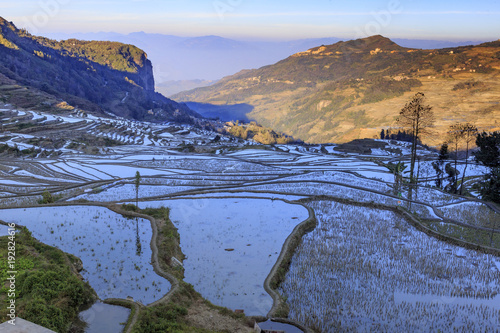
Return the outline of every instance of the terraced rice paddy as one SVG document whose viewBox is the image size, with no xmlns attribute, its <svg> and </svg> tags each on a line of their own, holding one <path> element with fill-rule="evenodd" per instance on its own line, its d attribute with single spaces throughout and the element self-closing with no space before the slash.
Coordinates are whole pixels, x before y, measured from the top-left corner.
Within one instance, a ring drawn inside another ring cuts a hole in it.
<svg viewBox="0 0 500 333">
<path fill-rule="evenodd" d="M 97 204 L 135 202 L 134 174 L 138 170 L 142 177 L 139 189 L 139 207 L 166 205 L 171 208 L 171 219 L 179 230 L 181 247 L 184 255 L 185 280 L 211 302 L 234 309 L 244 309 L 246 314 L 266 315 L 272 306 L 272 298 L 264 291 L 263 284 L 293 228 L 308 216 L 305 206 L 313 208 L 319 225 L 304 237 L 292 257 L 290 268 L 279 288 L 290 309 L 290 318 L 319 331 L 460 331 L 497 331 L 500 324 L 499 288 L 500 264 L 498 257 L 437 240 L 433 233 L 486 247 L 500 248 L 500 219 L 497 211 L 482 203 L 450 194 L 429 186 L 421 187 L 409 202 L 407 189 L 401 189 L 402 197 L 394 195 L 393 184 L 394 178 L 382 164 L 396 158 L 407 162 L 407 157 L 394 155 L 385 151 L 365 157 L 354 154 L 321 154 L 320 147 L 284 145 L 266 149 L 252 144 L 242 145 L 226 137 L 214 144 L 215 133 L 193 128 L 154 124 L 145 125 L 123 120 L 86 119 L 76 115 L 52 119 L 59 124 L 71 123 L 73 130 L 119 141 L 122 145 L 100 149 L 96 155 L 69 148 L 70 142 L 56 154 L 41 153 L 33 157 L 0 159 L 0 208 L 0 216 L 0 220 L 26 225 L 37 239 L 83 258 L 85 276 L 101 297 L 133 298 L 145 304 L 158 300 L 170 290 L 170 283 L 156 274 L 151 265 L 152 230 L 149 220 L 125 218 Z M 9 134 L 4 143 L 29 149 L 28 141 L 37 136 L 24 134 Z M 69 206 L 42 206 L 38 203 L 47 189 L 58 202 Z M 206 141 L 206 153 L 188 153 L 184 147 Z M 485 169 L 470 167 L 471 176 L 481 176 Z M 423 175 L 430 175 L 430 163 L 422 162 Z M 30 112 L 18 113 L 19 117 L 44 117 Z M 401 212 L 407 212 L 417 220 L 410 222 Z M 434 153 L 421 151 L 431 159 Z"/>
</svg>

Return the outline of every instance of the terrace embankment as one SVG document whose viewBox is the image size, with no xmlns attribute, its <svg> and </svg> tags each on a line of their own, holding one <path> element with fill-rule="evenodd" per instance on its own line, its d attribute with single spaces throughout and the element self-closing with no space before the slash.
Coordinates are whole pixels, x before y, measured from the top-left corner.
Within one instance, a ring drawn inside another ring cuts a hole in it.
<svg viewBox="0 0 500 333">
<path fill-rule="evenodd" d="M 292 320 L 285 319 L 288 315 L 288 307 L 285 300 L 283 298 L 275 289 L 277 288 L 284 278 L 289 267 L 296 248 L 299 245 L 304 234 L 311 231 L 316 227 L 317 222 L 313 208 L 300 204 L 308 210 L 309 216 L 308 218 L 296 226 L 283 245 L 282 250 L 276 262 L 264 283 L 265 290 L 270 294 L 273 299 L 273 305 L 267 316 L 271 318 L 277 317 L 281 318 L 283 322 L 291 324 L 300 328 L 305 332 L 313 332 L 313 331 Z M 294 204 L 287 200 L 283 200 L 290 204 Z"/>
</svg>

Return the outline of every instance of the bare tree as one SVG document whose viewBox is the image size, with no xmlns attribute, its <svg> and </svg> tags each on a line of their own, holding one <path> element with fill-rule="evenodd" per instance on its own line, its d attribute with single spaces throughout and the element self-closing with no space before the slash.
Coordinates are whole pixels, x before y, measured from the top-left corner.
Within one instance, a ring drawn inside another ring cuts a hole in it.
<svg viewBox="0 0 500 333">
<path fill-rule="evenodd" d="M 478 130 L 476 126 L 471 123 L 466 122 L 468 123 L 465 123 L 461 124 L 461 129 L 464 142 L 465 140 L 466 146 L 466 150 L 465 167 L 463 172 L 461 185 L 460 190 L 460 194 L 462 194 L 463 189 L 464 185 L 465 175 L 468 164 L 469 150 L 471 143 L 475 142 L 478 132 Z"/>
<path fill-rule="evenodd" d="M 417 92 L 412 98 L 401 110 L 397 121 L 402 127 L 409 129 L 410 133 L 412 136 L 411 157 L 410 170 L 410 188 L 409 195 L 411 200 L 412 192 L 412 186 L 415 182 L 414 173 L 417 150 L 417 145 L 420 135 L 426 133 L 426 130 L 434 124 L 434 114 L 431 106 L 424 104 L 425 97 L 423 93 Z"/>
<path fill-rule="evenodd" d="M 465 166 L 462 174 L 462 178 L 460 188 L 460 194 L 463 194 L 463 187 L 465 178 L 466 170 L 468 166 L 469 148 L 476 139 L 478 131 L 477 127 L 471 123 L 466 122 L 464 123 L 458 123 L 451 125 L 448 131 L 448 135 L 450 142 L 454 145 L 455 155 L 455 169 L 457 169 L 458 152 L 459 148 L 462 144 L 465 144 Z M 458 180 L 456 174 L 455 179 L 455 183 L 458 190 Z"/>
<path fill-rule="evenodd" d="M 458 161 L 458 155 L 459 147 L 463 138 L 463 135 L 460 123 L 455 123 L 457 124 L 450 125 L 449 129 L 447 133 L 447 140 L 453 148 L 454 152 L 454 167 L 455 171 L 453 174 L 453 186 L 451 187 L 453 192 L 457 192 L 458 187 L 458 171 L 457 167 Z"/>
</svg>

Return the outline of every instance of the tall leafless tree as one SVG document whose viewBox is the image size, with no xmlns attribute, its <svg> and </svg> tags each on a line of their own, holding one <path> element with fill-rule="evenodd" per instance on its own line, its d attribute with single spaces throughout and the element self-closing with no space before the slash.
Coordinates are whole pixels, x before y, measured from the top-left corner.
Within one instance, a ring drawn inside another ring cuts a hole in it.
<svg viewBox="0 0 500 333">
<path fill-rule="evenodd" d="M 409 197 L 412 198 L 412 187 L 415 182 L 414 172 L 417 153 L 417 144 L 421 135 L 427 133 L 427 129 L 433 126 L 434 122 L 434 114 L 431 106 L 424 104 L 425 98 L 424 94 L 418 91 L 412 98 L 401 110 L 397 119 L 399 125 L 409 130 L 412 137 L 410 172 L 410 186 Z"/>
<path fill-rule="evenodd" d="M 478 132 L 478 131 L 477 127 L 473 124 L 468 122 L 466 123 L 461 124 L 461 129 L 464 142 L 465 140 L 466 146 L 466 152 L 465 167 L 463 172 L 461 185 L 460 190 L 460 194 L 462 194 L 467 166 L 468 166 L 469 148 L 471 144 L 475 142 Z"/>
<path fill-rule="evenodd" d="M 453 182 L 452 191 L 456 193 L 458 189 L 458 171 L 457 167 L 458 163 L 458 157 L 459 147 L 463 138 L 463 135 L 460 123 L 455 123 L 457 124 L 450 125 L 447 134 L 447 140 L 451 146 L 454 152 L 454 167 L 455 171 L 453 174 Z"/>
</svg>

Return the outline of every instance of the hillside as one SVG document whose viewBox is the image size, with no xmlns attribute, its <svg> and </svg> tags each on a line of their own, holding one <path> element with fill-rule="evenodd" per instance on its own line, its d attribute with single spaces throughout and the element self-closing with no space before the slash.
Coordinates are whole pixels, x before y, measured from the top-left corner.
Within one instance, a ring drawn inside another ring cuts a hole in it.
<svg viewBox="0 0 500 333">
<path fill-rule="evenodd" d="M 2 92 L 0 96 L 3 100 L 24 107 L 43 107 L 36 103 L 37 98 L 19 98 L 18 94 L 2 93 L 6 91 L 30 90 L 32 96 L 49 95 L 60 101 L 65 100 L 69 105 L 97 113 L 110 112 L 116 115 L 134 119 L 155 121 L 170 120 L 188 120 L 191 115 L 197 116 L 185 106 L 168 99 L 154 91 L 154 82 L 152 65 L 145 52 L 135 46 L 114 42 L 81 41 L 74 39 L 59 42 L 45 38 L 33 36 L 26 31 L 18 29 L 11 23 L 0 17 L 0 71 L 2 82 Z"/>
<path fill-rule="evenodd" d="M 275 64 L 255 70 L 241 72 L 223 79 L 214 85 L 178 94 L 172 97 L 178 100 L 222 105 L 247 104 L 252 111 L 245 116 L 250 119 L 307 142 L 344 142 L 359 138 L 374 137 L 384 128 L 396 127 L 395 119 L 404 103 L 417 91 L 424 92 L 430 105 L 434 107 L 437 119 L 434 135 L 424 138 L 425 143 L 439 144 L 448 126 L 456 121 L 474 121 L 481 129 L 494 130 L 500 129 L 500 84 L 498 78 L 500 66 L 500 42 L 485 43 L 475 46 L 468 46 L 435 50 L 424 50 L 405 48 L 380 35 L 367 38 L 318 47 L 291 56 Z"/>
</svg>

